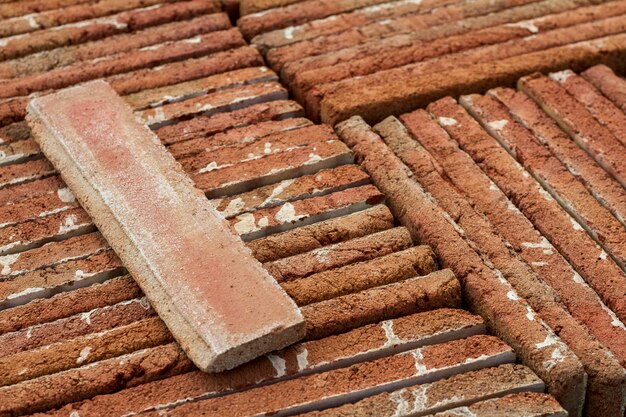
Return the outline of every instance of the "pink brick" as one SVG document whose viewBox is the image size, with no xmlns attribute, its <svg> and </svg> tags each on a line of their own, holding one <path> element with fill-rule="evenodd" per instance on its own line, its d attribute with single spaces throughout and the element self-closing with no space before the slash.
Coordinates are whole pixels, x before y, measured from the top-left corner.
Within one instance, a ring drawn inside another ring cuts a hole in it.
<svg viewBox="0 0 626 417">
<path fill-rule="evenodd" d="M 192 185 L 187 177 L 150 131 L 137 123 L 130 108 L 105 82 L 94 82 L 33 100 L 29 107 L 29 122 L 46 155 L 64 175 L 70 186 L 103 234 L 120 255 L 126 266 L 141 286 L 155 309 L 174 331 L 175 336 L 192 359 L 201 369 L 216 371 L 234 367 L 263 353 L 292 343 L 303 336 L 304 324 L 299 311 L 228 227 L 220 216 Z M 148 211 L 145 205 L 148 201 L 156 202 Z M 145 170 L 146 165 L 151 167 L 150 174 Z M 101 141 L 103 135 L 108 138 L 106 142 Z"/>
</svg>

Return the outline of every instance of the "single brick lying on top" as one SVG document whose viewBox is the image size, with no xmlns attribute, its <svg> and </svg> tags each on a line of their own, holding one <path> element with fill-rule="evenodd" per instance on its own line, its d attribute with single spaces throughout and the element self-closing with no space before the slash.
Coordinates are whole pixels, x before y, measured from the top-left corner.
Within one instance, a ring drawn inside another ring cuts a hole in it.
<svg viewBox="0 0 626 417">
<path fill-rule="evenodd" d="M 43 151 L 59 170 L 74 193 L 145 292 L 154 308 L 167 323 L 186 352 L 201 369 L 215 371 L 231 368 L 269 351 L 286 346 L 303 337 L 304 323 L 299 311 L 245 247 L 201 193 L 195 189 L 180 167 L 147 129 L 137 123 L 130 108 L 106 83 L 98 81 L 33 100 L 29 106 L 29 123 Z"/>
</svg>

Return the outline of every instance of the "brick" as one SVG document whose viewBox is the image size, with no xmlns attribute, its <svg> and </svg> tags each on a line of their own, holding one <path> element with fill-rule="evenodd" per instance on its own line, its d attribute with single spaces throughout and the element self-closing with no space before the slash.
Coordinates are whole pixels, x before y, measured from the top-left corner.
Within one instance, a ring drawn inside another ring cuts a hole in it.
<svg viewBox="0 0 626 417">
<path fill-rule="evenodd" d="M 284 180 L 278 183 L 257 188 L 249 192 L 235 195 L 221 199 L 210 200 L 223 217 L 229 218 L 257 210 L 277 206 L 286 203 L 324 195 L 367 184 L 369 179 L 365 173 L 356 165 L 345 165 L 332 169 L 322 170 L 315 174 Z"/>
<path fill-rule="evenodd" d="M 283 7 L 292 4 L 297 3 L 303 0 L 243 0 L 239 2 L 239 11 L 242 16 L 255 13 L 266 10 L 271 9 L 278 7 Z"/>
<path fill-rule="evenodd" d="M 8 202 L 0 207 L 0 224 L 2 228 L 38 218 L 42 218 L 71 209 L 77 208 L 78 204 L 73 195 L 67 187 L 60 188 L 50 187 L 52 189 L 47 193 L 40 193 L 34 192 L 32 198 L 20 199 L 16 202 Z M 39 185 L 56 185 L 62 181 L 57 177 L 51 177 L 54 181 L 49 181 L 39 184 L 35 181 L 24 185 L 34 184 Z M 25 187 L 25 191 L 32 190 L 36 187 Z"/>
<path fill-rule="evenodd" d="M 585 326 L 594 315 L 576 308 L 581 299 L 586 299 L 585 306 L 597 300 L 597 296 L 587 287 L 588 292 L 580 291 L 575 298 L 566 293 L 558 292 L 546 284 L 556 280 L 551 276 L 540 275 L 520 258 L 511 254 L 510 243 L 503 239 L 496 229 L 482 213 L 474 208 L 461 192 L 468 188 L 466 184 L 477 184 L 486 177 L 480 172 L 464 169 L 463 161 L 453 159 L 454 149 L 435 137 L 445 137 L 445 132 L 422 110 L 403 117 L 412 134 L 429 149 L 436 149 L 436 160 L 410 136 L 408 131 L 397 119 L 389 118 L 374 127 L 391 149 L 410 168 L 416 179 L 437 201 L 440 206 L 456 220 L 466 235 L 480 251 L 481 255 L 491 262 L 540 316 L 576 354 L 583 364 L 588 375 L 586 399 L 587 413 L 600 415 L 620 412 L 625 396 L 623 381 L 626 375 L 619 360 L 621 348 L 616 349 L 617 358 L 596 340 Z M 603 333 L 612 334 L 615 341 L 608 346 L 616 347 L 625 342 L 617 342 L 626 335 L 613 328 L 609 320 L 603 327 Z M 566 305 L 574 305 L 573 310 L 580 322 L 576 321 L 567 310 Z M 476 206 L 482 208 L 481 195 L 472 200 Z M 606 400 L 608 391 L 613 391 L 611 397 L 619 400 L 612 402 Z M 490 194 L 483 189 L 479 190 L 483 196 Z M 590 326 L 590 330 L 597 331 L 599 326 Z M 567 279 L 555 278 L 566 284 Z M 452 184 L 443 179 L 448 177 Z"/>
<path fill-rule="evenodd" d="M 572 414 L 579 415 L 582 411 L 584 394 L 586 386 L 586 377 L 582 365 L 573 353 L 532 310 L 507 281 L 501 278 L 496 270 L 486 265 L 466 240 L 460 226 L 454 222 L 410 176 L 408 168 L 386 147 L 380 138 L 359 118 L 355 117 L 335 127 L 339 135 L 351 147 L 374 182 L 386 196 L 389 206 L 404 226 L 408 228 L 415 240 L 430 245 L 443 267 L 450 267 L 461 282 L 465 297 L 472 311 L 480 313 L 492 331 L 513 347 L 521 360 L 546 382 L 548 389 Z"/>
<path fill-rule="evenodd" d="M 504 364 L 497 367 L 481 369 L 457 375 L 430 383 L 404 388 L 366 398 L 353 404 L 347 404 L 340 407 L 305 414 L 306 417 L 362 417 L 375 415 L 382 417 L 396 417 L 439 412 L 450 408 L 464 406 L 486 398 L 497 397 L 517 391 L 544 391 L 543 382 L 525 366 Z"/>
<path fill-rule="evenodd" d="M 576 143 L 588 153 L 624 187 L 626 187 L 626 170 L 620 160 L 620 153 L 624 151 L 624 146 L 609 132 L 607 128 L 599 124 L 587 110 L 555 82 L 546 77 L 522 77 L 518 84 L 519 89 L 526 93 L 542 107 Z"/>
<path fill-rule="evenodd" d="M 562 131 L 554 121 L 542 111 L 536 103 L 522 92 L 517 92 L 511 89 L 498 88 L 489 91 L 488 94 L 496 98 L 506 105 L 512 116 L 520 123 L 533 132 L 534 136 L 558 158 L 578 180 L 582 182 L 601 204 L 611 211 L 622 224 L 626 224 L 626 193 L 619 183 L 595 162 L 593 158 L 571 140 L 568 134 Z"/>
<path fill-rule="evenodd" d="M 374 207 L 343 216 L 300 227 L 292 230 L 267 236 L 247 243 L 253 254 L 260 262 L 272 262 L 284 257 L 294 256 L 305 252 L 357 238 L 392 228 L 394 223 L 392 214 L 385 205 L 379 204 Z"/>
<path fill-rule="evenodd" d="M 325 247 L 264 264 L 264 266 L 278 282 L 289 281 L 304 278 L 317 273 L 352 264 L 358 262 L 362 262 L 407 249 L 412 245 L 411 236 L 405 228 L 398 227 Z"/>
<path fill-rule="evenodd" d="M 521 76 L 534 71 L 547 71 L 565 67 L 570 67 L 575 70 L 599 60 L 619 66 L 622 61 L 624 36 L 620 34 L 549 49 L 500 60 L 495 63 L 481 63 L 448 71 L 443 74 L 431 74 L 415 77 L 400 78 L 371 86 L 364 90 L 359 88 L 358 93 L 352 89 L 338 89 L 324 97 L 321 103 L 321 121 L 332 124 L 358 113 L 369 121 L 377 121 L 393 113 L 400 114 L 424 105 L 438 98 L 448 95 L 457 95 L 511 84 Z"/>
<path fill-rule="evenodd" d="M 502 416 L 521 417 L 566 417 L 568 414 L 559 404 L 554 398 L 546 394 L 538 393 L 517 393 L 502 397 L 478 402 L 467 407 L 462 407 L 436 414 L 434 417 L 463 417 L 469 414 L 478 417 L 498 417 Z"/>
<path fill-rule="evenodd" d="M 279 206 L 262 209 L 249 213 L 245 213 L 229 219 L 229 223 L 244 241 L 255 239 L 274 233 L 280 232 L 334 217 L 338 217 L 371 207 L 382 202 L 385 197 L 371 184 L 362 186 L 307 199 L 287 202 Z"/>
<path fill-rule="evenodd" d="M 14 17 L 58 8 L 78 4 L 91 2 L 94 0 L 53 0 L 49 1 L 43 0 L 34 0 L 18 2 L 6 1 L 7 0 L 0 2 L 0 15 L 4 18 Z"/>
<path fill-rule="evenodd" d="M 217 212 L 194 188 L 186 175 L 150 132 L 136 122 L 132 111 L 106 83 L 96 82 L 31 101 L 29 119 L 34 135 L 42 145 L 45 153 L 63 174 L 83 205 L 144 291 L 155 309 L 174 331 L 176 338 L 200 369 L 216 371 L 233 367 L 266 352 L 292 343 L 303 335 L 304 326 L 299 311 L 229 229 Z M 162 202 L 146 213 L 144 203 L 163 195 Z M 97 140 L 103 133 L 115 139 L 103 145 Z M 207 279 L 204 270 L 223 271 L 214 275 L 216 279 Z M 152 166 L 156 176 L 146 174 L 144 164 Z M 182 247 L 187 255 L 181 258 L 175 255 Z M 146 230 L 152 231 L 149 239 L 142 238 Z M 262 302 L 272 297 L 273 303 Z M 96 190 L 108 190 L 105 194 Z"/>
<path fill-rule="evenodd" d="M 52 193 L 58 192 L 59 189 L 65 188 L 65 185 L 59 177 L 55 176 L 37 180 L 27 183 L 15 185 L 3 188 L 0 189 L 0 207 L 11 203 L 13 204 L 25 201 L 27 199 Z M 61 195 L 65 198 L 67 193 L 61 191 Z M 70 200 L 69 196 L 67 196 L 66 200 Z"/>
<path fill-rule="evenodd" d="M 460 103 L 498 143 L 506 149 L 542 186 L 613 258 L 623 269 L 626 258 L 626 228 L 588 192 L 582 183 L 575 178 L 548 149 L 544 148 L 527 129 L 513 120 L 504 107 L 494 98 L 475 95 L 461 96 Z"/>
<path fill-rule="evenodd" d="M 13 78 L 51 70 L 57 67 L 70 65 L 79 62 L 130 51 L 156 44 L 188 38 L 204 33 L 227 29 L 231 26 L 227 15 L 223 13 L 214 13 L 196 17 L 186 21 L 167 23 L 157 26 L 148 28 L 132 33 L 115 35 L 99 40 L 50 50 L 36 53 L 12 60 L 0 62 L 0 78 Z"/>
<path fill-rule="evenodd" d="M 626 146 L 626 115 L 616 106 L 611 101 L 606 98 L 590 83 L 570 70 L 565 70 L 557 73 L 550 74 L 550 78 L 560 83 L 567 91 L 571 95 L 587 109 L 601 125 L 606 126 L 609 131 L 619 140 L 621 144 Z"/>
<path fill-rule="evenodd" d="M 614 313 L 623 320 L 625 299 L 622 294 L 626 294 L 626 275 L 611 258 L 600 256 L 602 250 L 581 227 L 574 227 L 578 224 L 547 194 L 535 180 L 522 174 L 525 170 L 519 165 L 466 112 L 451 99 L 443 99 L 428 106 L 428 110 L 437 117 L 447 117 L 457 120 L 456 124 L 442 126 L 464 151 L 468 153 L 481 168 L 547 239 L 571 264 Z"/>
<path fill-rule="evenodd" d="M 129 325 L 135 322 L 156 315 L 150 307 L 145 298 L 128 300 L 117 304 L 91 310 L 72 316 L 51 322 L 35 325 L 20 331 L 0 335 L 1 346 L 0 351 L 5 356 L 32 350 L 55 343 L 94 333 L 98 333 L 122 326 Z"/>
<path fill-rule="evenodd" d="M 179 346 L 173 343 L 142 350 L 80 367 L 30 380 L 17 384 L 0 388 L 0 413 L 23 415 L 38 410 L 42 411 L 60 406 L 73 401 L 78 401 L 95 396 L 117 391 L 123 388 L 142 384 L 154 380 L 190 371 L 194 366 Z"/>
<path fill-rule="evenodd" d="M 8 143 L 20 140 L 28 139 L 30 136 L 30 129 L 25 121 L 15 123 L 0 127 L 0 143 Z"/>
<path fill-rule="evenodd" d="M 436 271 L 424 277 L 417 277 L 386 285 L 373 288 L 305 306 L 301 309 L 305 319 L 307 328 L 306 337 L 310 340 L 320 339 L 336 333 L 344 332 L 376 321 L 387 320 L 406 315 L 441 308 L 459 308 L 461 301 L 461 292 L 459 282 L 450 270 Z"/>
<path fill-rule="evenodd" d="M 106 396 L 99 396 L 83 402 L 68 405 L 54 414 L 64 415 L 74 412 L 85 415 L 96 411 L 99 415 L 110 416 L 140 411 L 167 408 L 172 405 L 219 396 L 234 391 L 253 387 L 263 382 L 267 383 L 308 374 L 322 372 L 347 366 L 365 360 L 370 360 L 407 350 L 483 333 L 484 329 L 480 318 L 459 310 L 441 309 L 356 328 L 349 332 L 319 340 L 299 343 L 286 349 L 258 359 L 250 363 L 225 373 L 212 375 L 197 371 L 154 382 Z"/>
<path fill-rule="evenodd" d="M 189 415 L 193 414 L 202 416 L 219 415 L 226 409 L 236 415 L 270 414 L 279 411 L 293 413 L 304 412 L 361 398 L 368 394 L 374 394 L 387 390 L 389 386 L 404 386 L 428 380 L 438 379 L 469 370 L 511 362 L 515 358 L 510 348 L 493 336 L 473 336 L 465 339 L 420 348 L 393 356 L 355 365 L 345 368 L 282 382 L 226 396 L 182 405 L 169 410 L 146 413 L 147 416 L 165 415 L 172 416 Z M 449 355 L 452 350 L 455 354 Z"/>
<path fill-rule="evenodd" d="M 40 153 L 38 146 L 32 139 L 23 140 L 0 145 L 0 166 L 23 161 Z"/>
<path fill-rule="evenodd" d="M 582 73 L 581 75 L 590 82 L 619 107 L 626 113 L 626 82 L 618 76 L 608 67 L 604 65 L 595 65 Z"/>
<path fill-rule="evenodd" d="M 21 163 L 4 166 L 0 166 L 0 187 L 5 187 L 11 185 L 18 184 L 31 181 L 52 175 L 55 171 L 51 164 L 46 159 L 38 159 L 36 160 L 28 161 Z"/>
</svg>

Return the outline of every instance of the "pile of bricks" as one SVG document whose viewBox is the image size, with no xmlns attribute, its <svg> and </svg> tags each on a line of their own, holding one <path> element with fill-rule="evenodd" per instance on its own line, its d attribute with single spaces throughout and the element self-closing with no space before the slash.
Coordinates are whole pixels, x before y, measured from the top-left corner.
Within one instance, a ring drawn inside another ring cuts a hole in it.
<svg viewBox="0 0 626 417">
<path fill-rule="evenodd" d="M 620 416 L 626 401 L 626 222 L 626 82 L 607 67 L 596 66 L 580 74 L 565 70 L 546 76 L 527 75 L 535 70 L 580 69 L 602 62 L 624 71 L 624 1 L 384 1 L 378 0 L 302 1 L 287 0 L 187 1 L 0 0 L 0 205 L 0 415 L 116 416 L 129 415 L 226 415 L 389 416 Z M 148 125 L 262 264 L 301 309 L 307 327 L 305 340 L 226 372 L 209 374 L 196 370 L 49 161 L 40 152 L 24 119 L 30 98 L 93 79 L 106 79 L 133 109 L 138 120 Z M 450 94 L 485 92 L 489 93 L 430 102 Z M 227 16 L 239 7 L 242 14 L 235 28 Z M 518 92 L 508 87 L 521 76 Z"/>
</svg>

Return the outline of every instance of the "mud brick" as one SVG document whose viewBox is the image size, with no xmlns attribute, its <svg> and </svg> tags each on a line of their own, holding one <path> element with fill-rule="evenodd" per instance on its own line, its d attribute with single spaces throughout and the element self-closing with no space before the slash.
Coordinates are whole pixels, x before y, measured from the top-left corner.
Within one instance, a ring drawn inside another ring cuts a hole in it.
<svg viewBox="0 0 626 417">
<path fill-rule="evenodd" d="M 566 93 L 564 89 L 557 83 L 544 76 L 530 76 L 519 79 L 518 87 L 537 102 L 559 125 L 576 143 L 588 153 L 624 187 L 626 187 L 626 168 L 621 157 L 626 148 L 614 137 L 606 127 L 597 122 L 584 106 Z"/>
<path fill-rule="evenodd" d="M 202 370 L 218 371 L 234 367 L 268 351 L 288 345 L 304 335 L 304 324 L 298 309 L 228 227 L 225 221 L 193 185 L 180 167 L 152 133 L 137 122 L 131 108 L 105 82 L 97 81 L 33 100 L 29 106 L 29 123 L 45 154 L 63 174 L 72 189 L 103 235 L 124 261 L 126 267 L 138 282 L 156 311 L 172 330 L 182 347 Z M 146 212 L 145 203 L 155 199 L 160 202 Z M 179 252 L 183 247 L 186 257 L 168 256 Z M 213 271 L 214 279 L 207 279 L 207 270 Z M 105 142 L 99 140 L 104 135 L 111 139 Z M 152 168 L 149 176 L 145 169 L 146 165 Z"/>
<path fill-rule="evenodd" d="M 111 250 L 107 250 L 83 259 L 73 260 L 23 274 L 12 279 L 0 281 L 0 309 L 18 306 L 38 298 L 47 298 L 57 293 L 71 289 L 85 287 L 117 276 L 125 273 L 124 267 L 115 253 Z"/>
<path fill-rule="evenodd" d="M 173 405 L 214 397 L 233 391 L 252 387 L 264 382 L 272 382 L 291 377 L 326 371 L 343 367 L 365 360 L 370 360 L 407 350 L 483 333 L 485 328 L 480 318 L 459 310 L 439 309 L 360 327 L 349 332 L 319 340 L 299 343 L 222 374 L 210 375 L 198 371 L 158 381 L 105 396 L 99 396 L 83 402 L 68 405 L 54 414 L 62 415 L 73 412 L 88 414 L 97 410 L 103 416 L 121 415 L 125 413 L 167 408 Z"/>
<path fill-rule="evenodd" d="M 306 225 L 330 218 L 341 216 L 369 208 L 384 201 L 384 197 L 373 185 L 365 185 L 359 187 L 351 188 L 326 195 L 285 203 L 279 206 L 262 209 L 249 213 L 245 213 L 229 219 L 229 223 L 244 241 L 256 239 L 274 233 L 282 232 L 299 226 Z"/>
<path fill-rule="evenodd" d="M 64 187 L 44 194 L 35 195 L 31 198 L 24 199 L 14 203 L 10 202 L 0 206 L 0 234 L 3 233 L 1 228 L 11 226 L 37 218 L 42 218 L 71 209 L 79 207 L 73 195 L 68 188 Z"/>
<path fill-rule="evenodd" d="M 399 114 L 427 104 L 433 100 L 451 94 L 455 95 L 483 90 L 499 86 L 512 84 L 522 75 L 535 71 L 548 71 L 568 66 L 575 70 L 599 60 L 619 66 L 623 61 L 625 35 L 621 34 L 549 49 L 500 60 L 494 63 L 480 63 L 467 67 L 455 69 L 442 74 L 431 74 L 415 77 L 402 77 L 371 86 L 366 89 L 338 89 L 324 97 L 321 103 L 321 120 L 332 124 L 358 113 L 370 121 L 377 121 L 393 113 Z"/>
<path fill-rule="evenodd" d="M 562 131 L 554 121 L 541 110 L 535 102 L 522 92 L 517 92 L 511 89 L 497 88 L 488 92 L 488 94 L 495 97 L 507 106 L 508 110 L 517 121 L 533 132 L 534 136 L 556 156 L 562 161 L 571 173 L 577 177 L 596 198 L 599 202 L 609 209 L 622 224 L 626 224 L 626 192 L 616 180 L 596 163 L 593 158 L 571 140 L 568 134 Z"/>
<path fill-rule="evenodd" d="M 626 115 L 616 106 L 611 101 L 606 98 L 590 83 L 570 70 L 566 70 L 559 72 L 550 74 L 550 78 L 560 83 L 567 91 L 571 95 L 576 98 L 576 100 L 585 105 L 586 108 L 602 126 L 606 126 L 609 131 L 619 140 L 621 144 L 626 146 Z"/>
<path fill-rule="evenodd" d="M 103 308 L 139 297 L 143 295 L 141 291 L 129 275 L 109 279 L 101 284 L 94 284 L 84 288 L 80 288 L 55 295 L 47 299 L 38 299 L 24 305 L 0 311 L 0 334 L 19 331 L 29 327 L 51 322 L 82 313 L 91 311 L 99 308 Z"/>
<path fill-rule="evenodd" d="M 228 218 L 261 209 L 277 206 L 285 203 L 324 195 L 354 187 L 365 185 L 369 182 L 369 178 L 365 172 L 356 165 L 345 165 L 332 169 L 322 170 L 315 174 L 284 180 L 278 183 L 257 188 L 249 192 L 211 201 L 216 208 L 224 217 Z"/>
<path fill-rule="evenodd" d="M 0 63 L 0 78 L 13 78 L 51 70 L 57 67 L 70 65 L 79 62 L 126 52 L 156 44 L 188 38 L 204 33 L 227 29 L 231 26 L 227 15 L 223 13 L 215 13 L 197 17 L 183 22 L 174 22 L 152 27 L 132 33 L 112 36 L 96 41 L 58 48 L 29 55 Z"/>
<path fill-rule="evenodd" d="M 126 102 L 135 110 L 140 110 L 150 107 L 157 107 L 162 105 L 180 101 L 192 97 L 215 92 L 223 89 L 241 85 L 265 82 L 277 81 L 277 75 L 271 71 L 266 67 L 253 67 L 251 68 L 245 68 L 181 83 L 138 92 L 125 97 Z"/>
<path fill-rule="evenodd" d="M 500 143 L 542 186 L 613 258 L 623 269 L 626 258 L 626 228 L 586 190 L 583 184 L 578 181 L 550 151 L 542 146 L 527 129 L 512 119 L 502 104 L 492 97 L 473 95 L 461 96 L 460 103 L 481 125 L 484 129 Z"/>
<path fill-rule="evenodd" d="M 93 309 L 76 315 L 50 322 L 29 327 L 23 330 L 4 334 L 0 336 L 0 351 L 3 356 L 10 355 L 39 348 L 48 345 L 86 335 L 105 331 L 118 327 L 128 325 L 155 315 L 145 298 L 121 301 L 117 304 Z"/>
<path fill-rule="evenodd" d="M 550 417 L 566 417 L 568 414 L 551 395 L 540 393 L 532 393 L 528 392 L 512 394 L 499 398 L 481 401 L 466 407 L 457 408 L 444 412 L 435 414 L 433 417 L 463 417 L 469 414 L 478 417 Z"/>
<path fill-rule="evenodd" d="M 426 275 L 436 270 L 437 266 L 430 249 L 426 246 L 418 246 L 367 261 L 361 262 L 330 270 L 317 273 L 307 277 L 281 283 L 281 285 L 297 304 L 301 306 L 323 301 L 375 287 L 392 283 L 418 276 Z"/>
<path fill-rule="evenodd" d="M 303 415 L 307 417 L 368 417 L 374 415 L 382 417 L 398 417 L 438 412 L 455 407 L 464 406 L 486 398 L 497 397 L 518 391 L 543 391 L 544 387 L 543 382 L 525 366 L 505 364 L 497 367 L 481 369 L 456 375 L 449 378 L 421 385 L 413 386 L 369 397 L 355 403 L 320 411 L 313 412 Z"/>
<path fill-rule="evenodd" d="M 330 140 L 302 147 L 286 152 L 275 154 L 271 154 L 263 158 L 255 159 L 234 165 L 192 176 L 196 186 L 204 191 L 209 198 L 214 198 L 246 192 L 255 188 L 298 176 L 312 174 L 320 170 L 348 164 L 353 162 L 352 152 L 339 140 Z"/>
<path fill-rule="evenodd" d="M 155 131 L 163 143 L 167 145 L 196 138 L 212 136 L 226 131 L 240 127 L 249 126 L 266 121 L 280 120 L 292 117 L 298 117 L 302 115 L 303 111 L 301 106 L 294 101 L 286 100 L 277 100 L 269 102 L 253 105 L 236 111 L 224 113 L 217 113 L 210 116 L 205 116 L 199 115 L 187 121 L 181 121 L 173 125 L 161 127 Z"/>
<path fill-rule="evenodd" d="M 604 65 L 595 65 L 582 73 L 581 75 L 590 82 L 619 107 L 626 113 L 626 82 L 618 76 L 608 67 Z"/>
<path fill-rule="evenodd" d="M 582 297 L 581 291 L 575 297 L 570 297 L 568 293 L 558 293 L 546 284 L 553 281 L 552 276 L 540 276 L 519 258 L 510 252 L 510 244 L 499 235 L 497 230 L 480 212 L 476 211 L 460 192 L 466 183 L 476 184 L 485 177 L 480 171 L 462 170 L 463 162 L 451 159 L 455 149 L 437 143 L 437 161 L 411 137 L 405 127 L 396 118 L 389 118 L 374 127 L 388 145 L 412 171 L 416 179 L 437 201 L 440 206 L 455 218 L 469 239 L 473 241 L 482 255 L 496 266 L 516 290 L 551 328 L 558 331 L 559 336 L 581 360 L 589 377 L 586 396 L 586 410 L 589 415 L 603 415 L 620 412 L 625 397 L 624 384 L 626 373 L 618 360 L 622 355 L 622 349 L 618 347 L 626 341 L 619 342 L 626 334 L 613 328 L 611 322 L 606 322 L 599 339 L 605 339 L 602 334 L 612 334 L 614 342 L 609 346 L 617 348 L 615 357 L 591 335 L 584 325 L 590 322 L 590 313 L 575 309 Z M 424 111 L 417 111 L 404 117 L 413 135 L 421 142 L 433 148 L 436 136 L 444 137 L 445 133 Z M 597 301 L 597 296 L 587 286 L 587 300 L 585 304 Z M 573 310 L 580 322 L 576 321 L 567 310 L 566 305 L 574 305 Z M 443 174 L 457 184 L 458 190 L 444 179 Z M 609 396 L 617 401 L 607 401 L 607 391 L 614 392 Z M 590 326 L 591 330 L 598 331 L 598 326 Z M 558 278 L 567 286 L 567 279 Z M 489 191 L 485 192 L 481 195 L 488 195 Z"/>
<path fill-rule="evenodd" d="M 169 146 L 168 150 L 176 159 L 180 159 L 196 155 L 202 152 L 206 152 L 223 147 L 230 146 L 235 146 L 257 141 L 273 134 L 287 132 L 311 126 L 312 122 L 305 118 L 296 117 L 279 120 L 275 120 L 263 121 L 259 123 L 235 128 L 208 137 L 204 136 L 175 143 Z"/>
<path fill-rule="evenodd" d="M 97 362 L 66 371 L 44 376 L 17 384 L 0 388 L 0 412 L 10 414 L 24 414 L 58 407 L 72 401 L 79 401 L 83 399 L 116 391 L 124 387 L 129 387 L 142 384 L 154 380 L 190 371 L 193 367 L 192 363 L 176 343 L 171 343 L 156 347 L 137 351 L 121 356 Z"/>
<path fill-rule="evenodd" d="M 412 245 L 411 236 L 405 228 L 398 227 L 322 248 L 264 264 L 264 266 L 277 281 L 281 282 L 304 278 L 310 275 L 359 262 L 366 261 L 406 249 Z"/>
<path fill-rule="evenodd" d="M 354 117 L 336 126 L 339 135 L 351 147 L 374 182 L 386 196 L 390 207 L 404 226 L 408 228 L 415 240 L 431 246 L 443 267 L 451 267 L 461 282 L 466 299 L 472 311 L 479 312 L 494 333 L 501 337 L 514 348 L 519 358 L 545 381 L 550 392 L 576 416 L 582 412 L 584 394 L 586 387 L 586 375 L 582 365 L 574 354 L 533 311 L 498 271 L 485 264 L 466 239 L 463 231 L 433 200 L 411 176 L 409 170 L 384 144 L 380 137 L 372 131 L 362 119 Z"/>
<path fill-rule="evenodd" d="M 13 36 L 2 40 L 0 54 L 0 60 L 12 59 L 42 51 L 103 38 L 112 35 L 136 30 L 177 20 L 182 20 L 202 14 L 219 12 L 220 2 L 213 1 L 194 0 L 163 5 L 156 8 L 150 6 L 90 20 L 68 24 L 27 34 Z"/>
<path fill-rule="evenodd" d="M 320 339 L 336 333 L 344 332 L 367 324 L 382 320 L 387 320 L 406 315 L 441 308 L 459 308 L 461 301 L 461 289 L 458 281 L 450 270 L 446 269 L 434 272 L 424 277 L 417 277 L 320 302 L 304 306 L 301 310 L 305 318 L 307 329 L 306 338 L 310 340 Z"/>
<path fill-rule="evenodd" d="M 279 410 L 293 413 L 304 412 L 339 404 L 361 398 L 369 394 L 375 394 L 388 390 L 390 386 L 403 386 L 446 377 L 466 371 L 510 362 L 514 360 L 514 355 L 511 349 L 495 337 L 479 335 L 460 340 L 420 348 L 404 353 L 320 374 L 303 377 L 217 398 L 182 405 L 169 410 L 162 410 L 144 414 L 148 416 L 164 415 L 173 416 L 194 414 L 203 416 L 220 415 L 226 408 L 234 415 L 270 414 Z"/>
<path fill-rule="evenodd" d="M 480 126 L 463 108 L 455 103 L 453 99 L 443 99 L 428 106 L 429 111 L 438 118 L 445 117 L 455 120 L 455 123 L 441 123 L 446 121 L 439 118 L 440 123 L 452 138 L 457 141 L 462 149 L 469 154 L 492 180 L 513 202 L 558 251 L 569 261 L 576 270 L 616 315 L 624 321 L 626 304 L 626 275 L 610 257 L 600 256 L 603 251 L 583 229 L 541 187 L 529 174 L 524 175 L 525 170 L 492 138 Z"/>
<path fill-rule="evenodd" d="M 253 254 L 261 262 L 272 262 L 284 257 L 293 256 L 329 245 L 340 243 L 392 228 L 394 223 L 392 214 L 385 205 L 380 204 L 371 208 L 343 216 L 300 227 L 292 230 L 258 239 L 247 243 Z"/>
</svg>

